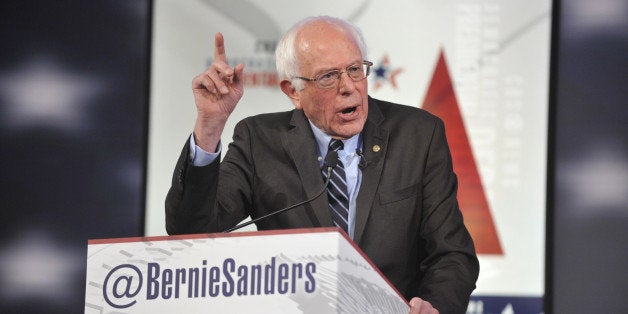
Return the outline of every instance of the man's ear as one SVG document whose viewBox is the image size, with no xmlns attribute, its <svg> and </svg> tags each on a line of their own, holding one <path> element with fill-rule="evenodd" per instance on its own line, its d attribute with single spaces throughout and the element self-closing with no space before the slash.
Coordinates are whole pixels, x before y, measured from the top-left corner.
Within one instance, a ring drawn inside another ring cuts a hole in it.
<svg viewBox="0 0 628 314">
<path fill-rule="evenodd" d="M 300 102 L 300 93 L 297 91 L 289 80 L 282 80 L 280 83 L 281 90 L 290 98 L 297 110 L 298 109 L 302 109 Z"/>
</svg>

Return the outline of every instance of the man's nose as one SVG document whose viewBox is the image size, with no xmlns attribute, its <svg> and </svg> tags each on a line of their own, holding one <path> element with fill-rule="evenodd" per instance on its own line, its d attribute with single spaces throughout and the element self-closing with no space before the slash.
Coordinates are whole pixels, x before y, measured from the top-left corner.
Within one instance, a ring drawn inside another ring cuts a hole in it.
<svg viewBox="0 0 628 314">
<path fill-rule="evenodd" d="M 352 93 L 355 89 L 355 84 L 357 83 L 353 81 L 346 72 L 347 71 L 343 71 L 340 73 L 339 82 L 339 92 L 342 94 L 348 94 Z"/>
</svg>

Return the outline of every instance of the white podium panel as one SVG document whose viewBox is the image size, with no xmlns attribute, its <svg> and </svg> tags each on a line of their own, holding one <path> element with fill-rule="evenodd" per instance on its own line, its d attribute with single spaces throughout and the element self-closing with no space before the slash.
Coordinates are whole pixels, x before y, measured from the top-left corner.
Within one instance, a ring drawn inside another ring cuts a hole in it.
<svg viewBox="0 0 628 314">
<path fill-rule="evenodd" d="M 88 246 L 85 313 L 242 313 L 246 311 L 264 313 L 408 313 L 409 307 L 407 303 L 355 244 L 336 228 L 320 228 L 271 231 L 191 235 L 183 236 L 90 240 Z"/>
</svg>

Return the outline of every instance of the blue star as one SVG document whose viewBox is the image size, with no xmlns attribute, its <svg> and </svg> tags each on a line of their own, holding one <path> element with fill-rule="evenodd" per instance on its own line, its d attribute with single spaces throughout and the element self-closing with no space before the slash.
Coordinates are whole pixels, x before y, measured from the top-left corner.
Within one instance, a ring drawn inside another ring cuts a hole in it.
<svg viewBox="0 0 628 314">
<path fill-rule="evenodd" d="M 373 70 L 376 75 L 378 79 L 379 78 L 385 79 L 386 76 L 385 75 L 387 71 L 387 69 L 385 66 L 381 65 Z"/>
</svg>

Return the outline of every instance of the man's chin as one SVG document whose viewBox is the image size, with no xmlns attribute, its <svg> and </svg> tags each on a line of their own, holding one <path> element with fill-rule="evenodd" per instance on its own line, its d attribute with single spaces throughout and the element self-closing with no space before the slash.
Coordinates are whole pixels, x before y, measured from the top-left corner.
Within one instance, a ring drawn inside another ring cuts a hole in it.
<svg viewBox="0 0 628 314">
<path fill-rule="evenodd" d="M 345 126 L 337 130 L 332 130 L 335 132 L 332 132 L 332 137 L 336 138 L 343 139 L 343 140 L 348 139 L 358 134 L 362 131 L 364 123 L 360 123 L 359 125 L 351 126 Z"/>
</svg>

